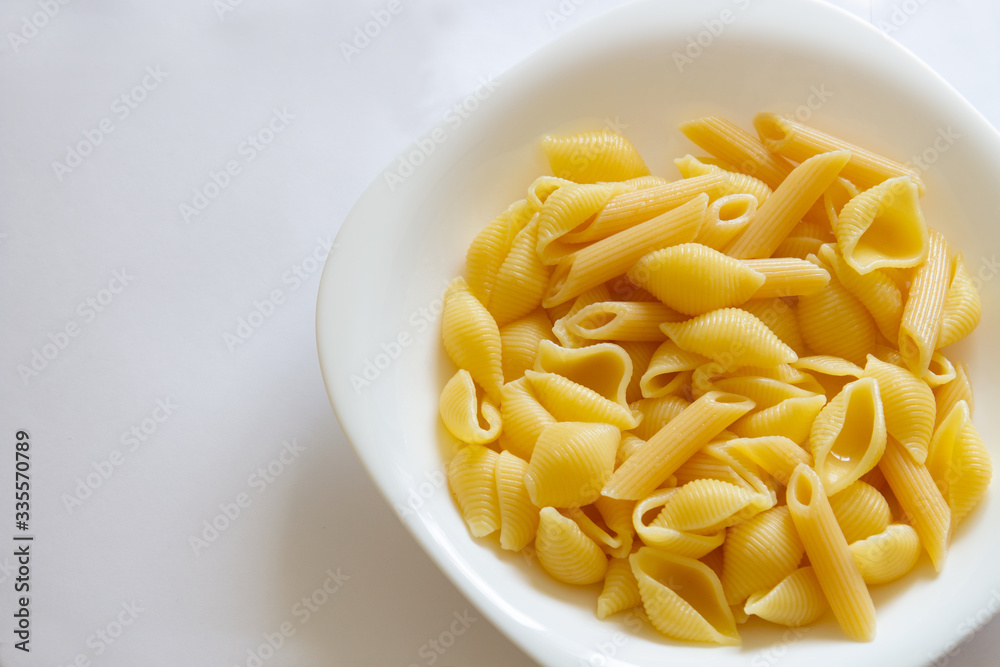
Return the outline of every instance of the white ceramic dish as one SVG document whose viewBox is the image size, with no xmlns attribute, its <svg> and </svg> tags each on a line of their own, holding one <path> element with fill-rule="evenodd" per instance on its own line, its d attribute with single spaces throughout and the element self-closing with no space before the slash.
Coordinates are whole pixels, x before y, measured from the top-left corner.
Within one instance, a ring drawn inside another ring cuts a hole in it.
<svg viewBox="0 0 1000 667">
<path fill-rule="evenodd" d="M 746 127 L 757 110 L 783 112 L 900 159 L 921 156 L 926 184 L 925 216 L 965 253 L 970 271 L 980 277 L 986 313 L 980 329 L 958 351 L 971 365 L 980 408 L 975 421 L 999 461 L 1000 414 L 989 408 L 997 402 L 1000 355 L 991 344 L 1000 334 L 1000 311 L 994 254 L 1000 244 L 1000 136 L 968 103 L 923 64 L 869 26 L 827 5 L 799 0 L 728 0 L 692 3 L 649 2 L 630 4 L 570 33 L 497 80 L 495 92 L 483 88 L 468 117 L 430 129 L 368 189 L 345 222 L 322 275 L 317 314 L 318 349 L 326 387 L 342 427 L 382 493 L 419 542 L 461 591 L 498 627 L 540 663 L 551 664 L 794 665 L 919 665 L 946 653 L 1000 608 L 1000 502 L 995 491 L 959 531 L 943 572 L 935 577 L 924 557 L 917 571 L 896 584 L 875 589 L 879 632 L 873 644 L 846 641 L 831 620 L 797 633 L 754 621 L 742 629 L 742 648 L 705 648 L 668 641 L 626 616 L 599 622 L 594 615 L 595 589 L 575 589 L 554 583 L 530 559 L 501 552 L 492 539 L 473 540 L 463 523 L 445 484 L 437 397 L 451 370 L 439 342 L 440 298 L 446 281 L 462 271 L 466 247 L 476 232 L 546 170 L 536 140 L 547 132 L 616 125 L 637 145 L 655 174 L 675 175 L 670 159 L 695 149 L 675 128 L 681 120 L 720 113 Z"/>
</svg>

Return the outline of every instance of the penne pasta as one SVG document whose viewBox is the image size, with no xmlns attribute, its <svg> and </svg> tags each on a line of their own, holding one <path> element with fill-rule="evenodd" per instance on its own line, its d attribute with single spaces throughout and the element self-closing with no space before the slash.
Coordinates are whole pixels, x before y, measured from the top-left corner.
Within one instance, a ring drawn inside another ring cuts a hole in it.
<svg viewBox="0 0 1000 667">
<path fill-rule="evenodd" d="M 763 275 L 765 280 L 759 289 L 751 296 L 755 299 L 765 299 L 777 297 L 787 297 L 814 294 L 823 289 L 830 282 L 830 273 L 825 269 L 805 260 L 788 257 L 786 258 L 775 258 L 743 260 L 745 266 Z"/>
<path fill-rule="evenodd" d="M 733 238 L 749 224 L 755 215 L 758 205 L 758 199 L 750 194 L 731 194 L 720 197 L 709 205 L 703 226 L 696 238 L 695 242 L 719 251 L 727 246 Z"/>
<path fill-rule="evenodd" d="M 782 158 L 774 155 L 753 135 L 727 120 L 717 117 L 704 117 L 683 123 L 679 126 L 681 131 L 687 138 L 712 155 L 763 181 L 772 189 L 777 188 L 793 170 L 793 166 Z"/>
<path fill-rule="evenodd" d="M 947 286 L 946 280 L 949 267 L 948 248 L 943 236 L 935 230 L 930 230 L 927 259 L 915 272 L 904 308 L 898 339 L 899 350 L 907 366 L 919 377 L 926 373 L 937 345 L 941 327 L 941 318 L 945 301 Z"/>
<path fill-rule="evenodd" d="M 562 323 L 566 330 L 573 338 L 591 341 L 612 341 L 659 342 L 665 340 L 666 336 L 660 329 L 660 323 L 682 321 L 685 317 L 660 303 L 607 301 L 592 304 L 565 318 Z"/>
</svg>

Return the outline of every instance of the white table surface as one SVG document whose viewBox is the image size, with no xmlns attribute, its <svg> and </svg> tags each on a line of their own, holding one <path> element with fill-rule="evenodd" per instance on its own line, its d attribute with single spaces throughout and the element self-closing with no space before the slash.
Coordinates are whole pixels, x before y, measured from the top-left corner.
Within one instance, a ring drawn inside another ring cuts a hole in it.
<svg viewBox="0 0 1000 667">
<path fill-rule="evenodd" d="M 329 408 L 316 359 L 314 311 L 320 260 L 356 198 L 393 158 L 470 91 L 573 27 L 622 3 L 612 0 L 495 1 L 182 0 L 171 2 L 4 0 L 0 10 L 0 282 L 2 329 L 0 538 L 0 665 L 243 666 L 521 665 L 531 662 L 468 603 L 417 546 L 368 479 Z M 1000 127 L 1000 10 L 993 0 L 836 0 L 838 4 L 875 23 L 945 77 L 995 125 Z M 31 653 L 13 649 L 14 561 L 10 550 L 15 432 L 31 433 Z M 1000 627 L 994 621 L 948 659 L 959 667 L 993 664 L 1000 649 Z M 341 47 L 375 17 L 386 23 L 369 43 L 349 54 Z"/>
</svg>

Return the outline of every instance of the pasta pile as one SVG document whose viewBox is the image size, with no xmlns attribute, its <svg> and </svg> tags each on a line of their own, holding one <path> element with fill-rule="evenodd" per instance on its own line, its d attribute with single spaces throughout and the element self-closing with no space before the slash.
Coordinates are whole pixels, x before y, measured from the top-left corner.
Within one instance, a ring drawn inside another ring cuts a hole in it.
<svg viewBox="0 0 1000 667">
<path fill-rule="evenodd" d="M 973 398 L 967 366 L 940 351 L 970 334 L 981 318 L 981 302 L 961 256 L 924 220 L 919 201 L 925 185 L 909 167 L 780 116 L 763 112 L 754 119 L 759 138 L 718 117 L 683 123 L 681 132 L 712 156 L 678 158 L 679 181 L 651 176 L 638 152 L 623 136 L 602 130 L 542 141 L 554 175 L 537 178 L 526 194 L 479 232 L 468 250 L 465 275 L 447 288 L 441 325 L 444 349 L 459 369 L 442 390 L 439 415 L 460 444 L 447 470 L 450 487 L 473 536 L 498 535 L 502 549 L 530 552 L 553 578 L 571 585 L 604 584 L 596 603 L 598 617 L 639 609 L 660 633 L 676 640 L 738 645 L 737 626 L 753 616 L 788 626 L 809 625 L 829 609 L 848 638 L 867 642 L 875 636 L 875 612 L 868 587 L 896 580 L 914 568 L 923 550 L 939 572 L 955 528 L 984 496 L 992 474 L 990 457 L 972 422 Z"/>
</svg>

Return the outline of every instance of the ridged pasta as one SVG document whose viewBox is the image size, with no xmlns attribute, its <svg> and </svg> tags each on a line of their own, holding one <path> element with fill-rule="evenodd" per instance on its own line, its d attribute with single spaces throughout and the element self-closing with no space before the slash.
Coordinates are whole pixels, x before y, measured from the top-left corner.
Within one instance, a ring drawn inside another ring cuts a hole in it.
<svg viewBox="0 0 1000 667">
<path fill-rule="evenodd" d="M 835 232 L 840 252 L 847 264 L 861 275 L 875 269 L 890 267 L 905 268 L 917 266 L 927 258 L 928 230 L 921 211 L 917 186 L 908 176 L 889 179 L 863 192 L 849 201 L 840 212 Z"/>
<path fill-rule="evenodd" d="M 527 201 L 533 208 L 536 211 L 540 209 L 551 194 L 563 186 L 576 185 L 572 181 L 552 176 L 543 175 L 535 179 L 528 188 Z"/>
<path fill-rule="evenodd" d="M 869 312 L 880 332 L 888 340 L 893 341 L 897 340 L 903 311 L 903 296 L 901 291 L 893 280 L 883 271 L 874 269 L 865 274 L 860 274 L 845 262 L 834 245 L 825 243 L 819 250 L 819 257 L 831 267 L 841 285 L 856 298 Z"/>
<path fill-rule="evenodd" d="M 787 576 L 772 589 L 751 594 L 743 608 L 746 613 L 774 623 L 791 627 L 798 627 L 810 624 L 819 619 L 829 607 L 827 601 L 814 570 L 810 565 L 796 570 Z"/>
<path fill-rule="evenodd" d="M 948 382 L 933 388 L 937 408 L 936 412 L 935 429 L 943 421 L 957 402 L 965 400 L 968 405 L 969 413 L 973 415 L 975 404 L 969 374 L 968 365 L 963 362 L 956 362 L 954 366 L 956 373 L 955 378 Z"/>
<path fill-rule="evenodd" d="M 639 423 L 639 417 L 628 408 L 627 404 L 619 403 L 602 395 L 594 390 L 555 373 L 542 373 L 534 371 L 526 371 L 525 375 L 531 388 L 544 408 L 559 421 L 579 421 L 608 423 L 624 430 L 632 429 Z"/>
<path fill-rule="evenodd" d="M 637 581 L 644 608 L 653 626 L 661 633 L 673 639 L 729 645 L 740 645 L 740 640 L 733 615 L 725 600 L 721 584 L 711 568 L 696 560 L 644 547 L 630 557 L 631 566 Z"/>
<path fill-rule="evenodd" d="M 538 234 L 538 218 L 536 217 L 517 234 L 508 253 L 498 271 L 487 307 L 499 327 L 527 315 L 539 307 L 548 284 L 550 272 L 549 268 L 542 263 L 535 251 Z"/>
<path fill-rule="evenodd" d="M 853 543 L 879 533 L 887 528 L 892 518 L 888 503 L 879 491 L 859 479 L 837 493 L 828 497 L 830 504 L 839 525 L 848 543 Z"/>
<path fill-rule="evenodd" d="M 887 440 L 885 452 L 878 464 L 903 512 L 903 519 L 912 525 L 920 538 L 921 543 L 928 553 L 936 571 L 941 571 L 946 556 L 952 521 L 950 508 L 926 467 L 914 461 L 905 448 L 890 436 Z"/>
<path fill-rule="evenodd" d="M 448 473 L 449 487 L 457 500 L 463 517 L 474 537 L 482 537 L 497 531 L 501 526 L 501 521 L 495 474 L 496 465 L 499 455 L 494 451 L 482 445 L 467 445 L 460 449 L 449 464 Z"/>
<path fill-rule="evenodd" d="M 503 379 L 501 359 L 501 342 L 499 330 L 492 316 L 473 294 L 464 279 L 458 278 L 450 283 L 445 293 L 442 317 L 442 339 L 446 352 L 457 367 L 468 371 L 475 382 L 481 386 L 494 401 L 499 401 Z"/>
<path fill-rule="evenodd" d="M 921 378 L 932 390 L 937 387 L 952 381 L 957 375 L 955 368 L 951 361 L 938 350 L 932 356 L 927 370 Z"/>
<path fill-rule="evenodd" d="M 478 444 L 485 444 L 497 439 L 501 431 L 501 414 L 496 404 L 486 397 L 481 401 L 478 399 L 474 382 L 468 371 L 460 369 L 446 384 L 441 394 L 439 402 L 439 411 L 446 428 L 457 438 L 465 443 Z"/>
<path fill-rule="evenodd" d="M 678 488 L 664 488 L 655 491 L 634 505 L 633 520 L 635 531 L 643 544 L 688 557 L 700 558 L 720 546 L 725 539 L 725 528 L 718 528 L 713 531 L 684 531 L 656 522 L 659 512 L 648 524 L 646 518 L 650 513 L 663 507 L 678 492 Z"/>
<path fill-rule="evenodd" d="M 660 513 L 651 525 L 668 527 L 684 532 L 711 533 L 746 520 L 771 506 L 772 501 L 737 485 L 714 479 L 697 479 L 678 487 L 677 492 L 670 496 Z"/>
<path fill-rule="evenodd" d="M 824 395 L 799 390 L 803 395 L 786 398 L 771 406 L 764 406 L 739 419 L 730 426 L 730 430 L 741 438 L 753 438 L 771 435 L 787 437 L 797 444 L 803 444 L 809 439 L 812 423 L 827 402 Z"/>
<path fill-rule="evenodd" d="M 821 480 L 828 495 L 833 495 L 844 489 L 874 467 L 879 461 L 886 447 L 887 434 L 878 381 L 873 378 L 863 378 L 849 384 L 821 410 L 813 425 L 809 440 L 816 473 Z"/>
<path fill-rule="evenodd" d="M 837 395 L 847 383 L 860 378 L 864 372 L 861 367 L 843 358 L 827 355 L 815 355 L 801 358 L 792 364 L 797 368 L 809 371 L 811 375 L 823 389 L 828 399 Z"/>
<path fill-rule="evenodd" d="M 612 556 L 619 555 L 628 555 L 629 549 L 622 550 L 623 544 L 621 538 L 611 533 L 615 532 L 606 525 L 602 516 L 595 506 L 591 505 L 570 507 L 561 510 L 562 514 L 576 522 L 584 534 L 590 538 L 607 554 Z"/>
<path fill-rule="evenodd" d="M 594 341 L 578 337 L 567 330 L 566 324 L 572 316 L 584 308 L 595 303 L 611 301 L 610 289 L 606 285 L 602 284 L 585 292 L 570 302 L 564 303 L 546 310 L 553 322 L 553 334 L 562 346 L 574 348 L 593 344 Z"/>
<path fill-rule="evenodd" d="M 626 272 L 635 262 L 648 253 L 673 244 L 689 242 L 695 238 L 703 222 L 709 196 L 702 194 L 670 211 L 587 246 L 559 261 L 551 276 L 548 290 L 542 304 L 548 308 L 564 302 L 592 288 Z"/>
<path fill-rule="evenodd" d="M 602 591 L 597 602 L 597 618 L 603 619 L 614 614 L 634 608 L 642 604 L 642 601 L 637 582 L 627 556 L 622 558 L 612 558 L 609 562 Z"/>
<path fill-rule="evenodd" d="M 782 506 L 769 509 L 742 523 L 729 528 L 723 545 L 724 563 L 721 581 L 729 605 L 735 605 L 744 602 L 751 593 L 772 588 L 796 569 L 804 553 L 804 548 L 799 538 L 787 507 Z"/>
<path fill-rule="evenodd" d="M 857 641 L 871 641 L 875 634 L 875 609 L 870 595 L 832 510 L 822 483 L 816 472 L 801 463 L 794 471 L 788 487 L 787 500 L 791 516 L 821 587 L 839 625 L 848 637 Z"/>
<path fill-rule="evenodd" d="M 637 500 L 645 497 L 683 464 L 692 455 L 734 421 L 752 408 L 754 403 L 743 397 L 719 392 L 709 392 L 685 408 L 678 416 L 671 420 L 647 441 L 646 445 L 633 454 L 616 470 L 603 489 L 602 494 L 613 498 Z"/>
<path fill-rule="evenodd" d="M 621 544 L 617 547 L 611 547 L 607 549 L 609 555 L 616 558 L 626 558 L 631 552 L 635 534 L 635 530 L 632 518 L 632 514 L 635 503 L 631 501 L 619 500 L 601 496 L 592 505 L 599 513 L 605 524 Z"/>
<path fill-rule="evenodd" d="M 728 120 L 718 117 L 704 117 L 682 123 L 679 128 L 685 136 L 708 153 L 763 181 L 771 188 L 777 188 L 791 172 L 793 167 L 789 162 L 773 154 L 753 135 Z"/>
<path fill-rule="evenodd" d="M 755 299 L 766 299 L 774 297 L 790 297 L 817 293 L 830 282 L 830 274 L 826 269 L 803 259 L 784 257 L 742 260 L 744 265 L 766 277 L 763 285 L 751 296 Z"/>
<path fill-rule="evenodd" d="M 569 184 L 559 188 L 549 195 L 544 204 L 538 211 L 536 253 L 543 263 L 552 264 L 573 251 L 573 247 L 567 247 L 559 243 L 561 237 L 583 224 L 603 209 L 614 193 L 614 185 L 606 184 L 587 185 Z"/>
<path fill-rule="evenodd" d="M 591 503 L 599 497 L 602 488 L 612 472 L 621 432 L 615 427 L 607 424 L 578 422 L 560 422 L 546 427 L 539 436 L 532 454 L 524 480 L 531 500 L 536 506 L 575 507 Z"/>
<path fill-rule="evenodd" d="M 877 380 L 884 411 L 887 432 L 903 444 L 918 463 L 923 463 L 927 457 L 927 450 L 932 433 L 936 414 L 936 406 L 932 391 L 924 381 L 914 375 L 908 370 L 882 361 L 869 354 L 863 377 L 871 377 Z"/>
<path fill-rule="evenodd" d="M 609 343 L 603 343 L 583 348 L 564 348 L 550 341 L 542 341 L 539 345 L 534 367 L 535 371 L 557 374 L 569 380 L 592 390 L 608 400 L 627 408 L 626 390 L 633 371 L 631 359 L 620 346 Z"/>
<path fill-rule="evenodd" d="M 688 315 L 698 315 L 722 308 L 738 305 L 750 298 L 764 283 L 765 279 L 763 275 L 749 268 L 743 263 L 706 246 L 695 243 L 686 243 L 655 251 L 642 257 L 627 273 L 631 282 L 646 289 L 672 309 Z"/>
<path fill-rule="evenodd" d="M 751 222 L 756 212 L 758 202 L 757 198 L 750 194 L 731 194 L 720 197 L 711 203 L 707 209 L 705 221 L 697 237 L 695 242 L 720 251 L 739 233 Z"/>
<path fill-rule="evenodd" d="M 568 333 L 578 339 L 602 341 L 612 340 L 617 341 L 660 342 L 666 338 L 658 326 L 665 321 L 679 321 L 685 318 L 659 302 L 606 301 L 592 304 L 563 319 L 563 325 Z"/>
<path fill-rule="evenodd" d="M 665 396 L 660 398 L 642 399 L 630 405 L 635 410 L 642 414 L 642 420 L 638 426 L 633 429 L 631 433 L 646 441 L 654 435 L 671 420 L 679 415 L 691 403 L 681 396 Z"/>
<path fill-rule="evenodd" d="M 602 181 L 621 181 L 647 175 L 649 171 L 635 147 L 624 136 L 606 129 L 579 133 L 568 136 L 547 136 L 542 139 L 541 145 L 554 175 L 580 183 L 596 183 Z"/>
<path fill-rule="evenodd" d="M 549 318 L 543 310 L 538 309 L 525 316 L 499 328 L 501 343 L 501 360 L 503 376 L 506 383 L 519 379 L 524 375 L 524 371 L 533 368 L 539 344 L 543 340 L 556 341 Z"/>
<path fill-rule="evenodd" d="M 964 258 L 961 253 L 956 253 L 951 259 L 951 277 L 941 314 L 941 327 L 936 347 L 941 348 L 952 344 L 968 336 L 978 325 L 982 316 L 982 303 L 978 292 L 965 266 Z"/>
<path fill-rule="evenodd" d="M 771 194 L 771 188 L 764 182 L 749 175 L 728 170 L 718 165 L 709 164 L 690 155 L 675 159 L 674 162 L 684 179 L 716 173 L 723 173 L 726 177 L 725 195 L 752 195 L 758 204 L 762 204 Z"/>
<path fill-rule="evenodd" d="M 544 428 L 556 421 L 540 403 L 524 377 L 504 385 L 501 391 L 501 408 L 502 428 L 499 440 L 500 449 L 508 451 L 525 460 L 530 459 L 537 439 Z"/>
<path fill-rule="evenodd" d="M 837 178 L 826 191 L 823 196 L 824 209 L 826 210 L 829 225 L 828 229 L 832 232 L 836 227 L 837 221 L 842 210 L 846 203 L 859 194 L 860 190 L 850 181 L 842 176 Z"/>
<path fill-rule="evenodd" d="M 983 499 L 992 476 L 992 465 L 989 453 L 972 421 L 967 403 L 959 400 L 935 431 L 926 462 L 928 471 L 950 507 L 952 516 L 951 531 Z"/>
<path fill-rule="evenodd" d="M 851 160 L 844 166 L 843 175 L 863 189 L 867 189 L 892 177 L 904 177 L 912 180 L 923 193 L 923 183 L 917 172 L 906 165 L 892 160 L 796 121 L 771 113 L 759 113 L 754 118 L 753 123 L 764 145 L 771 151 L 796 162 L 800 162 L 820 153 L 838 150 L 851 151 Z"/>
<path fill-rule="evenodd" d="M 683 349 L 703 355 L 730 368 L 742 366 L 760 366 L 765 367 L 794 362 L 797 358 L 796 353 L 759 320 L 748 312 L 737 308 L 726 308 L 710 312 L 680 323 L 663 323 L 660 328 Z"/>
<path fill-rule="evenodd" d="M 866 584 L 873 585 L 888 583 L 900 578 L 912 570 L 918 560 L 921 550 L 919 538 L 915 530 L 907 524 L 891 524 L 879 533 L 851 544 L 850 550 Z"/>
<path fill-rule="evenodd" d="M 798 319 L 795 307 L 780 298 L 776 297 L 764 299 L 755 298 L 741 305 L 740 308 L 750 313 L 766 325 L 780 340 L 791 348 L 801 357 L 806 354 L 807 350 L 799 329 Z"/>
<path fill-rule="evenodd" d="M 585 535 L 575 522 L 559 513 L 555 508 L 547 507 L 540 510 L 540 518 L 535 541 L 535 551 L 539 561 L 545 571 L 557 581 L 574 585 L 586 585 L 601 581 L 605 576 L 608 565 L 607 558 L 595 542 Z"/>
<path fill-rule="evenodd" d="M 740 438 L 731 440 L 727 443 L 729 447 L 741 453 L 765 471 L 773 478 L 783 485 L 787 485 L 795 468 L 799 464 L 812 465 L 812 457 L 810 453 L 791 440 L 781 436 L 763 436 L 754 438 Z"/>
<path fill-rule="evenodd" d="M 874 346 L 877 339 L 877 329 L 872 317 L 862 303 L 842 286 L 838 280 L 832 277 L 830 283 L 819 292 L 799 297 L 797 311 L 800 331 L 805 343 L 814 354 L 841 357 L 859 365 L 864 363 L 867 354 Z"/>
<path fill-rule="evenodd" d="M 667 340 L 657 347 L 640 379 L 640 390 L 644 398 L 656 398 L 679 394 L 686 381 L 690 380 L 689 372 L 706 362 L 707 358 L 697 354 L 683 350 L 675 342 Z"/>
<path fill-rule="evenodd" d="M 640 384 L 644 369 L 648 367 L 658 346 L 657 342 L 629 341 L 618 341 L 616 342 L 631 358 L 633 371 L 628 385 L 626 389 L 626 399 L 630 404 L 643 398 Z"/>
<path fill-rule="evenodd" d="M 496 464 L 495 473 L 500 521 L 500 545 L 504 550 L 520 551 L 534 539 L 539 521 L 539 508 L 532 503 L 524 481 L 528 468 L 527 462 L 508 451 L 504 451 L 499 454 Z"/>
<path fill-rule="evenodd" d="M 488 304 L 496 276 L 518 233 L 527 225 L 536 210 L 527 201 L 522 200 L 512 204 L 509 208 L 481 230 L 471 243 L 466 255 L 466 273 L 470 290 L 483 304 Z"/>
<path fill-rule="evenodd" d="M 943 236 L 935 230 L 930 229 L 926 261 L 915 271 L 904 308 L 898 339 L 898 348 L 907 366 L 919 377 L 923 376 L 927 371 L 936 348 L 941 328 L 941 317 L 945 302 L 949 265 L 947 244 Z"/>
</svg>

